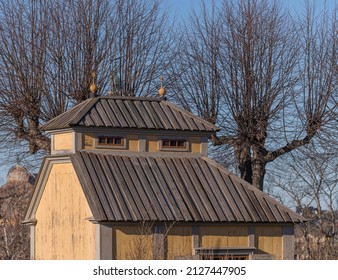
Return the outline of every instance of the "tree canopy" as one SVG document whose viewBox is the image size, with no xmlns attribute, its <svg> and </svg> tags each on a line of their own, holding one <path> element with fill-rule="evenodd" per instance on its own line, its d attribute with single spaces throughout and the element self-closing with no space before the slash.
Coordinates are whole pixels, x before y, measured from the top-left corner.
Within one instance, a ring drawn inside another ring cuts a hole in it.
<svg viewBox="0 0 338 280">
<path fill-rule="evenodd" d="M 159 76 L 164 75 L 169 98 L 185 108 L 222 128 L 221 133 L 210 136 L 211 143 L 217 148 L 217 159 L 226 165 L 232 160 L 243 179 L 262 189 L 267 166 L 278 158 L 311 142 L 314 138 L 328 134 L 333 142 L 337 140 L 337 114 L 338 99 L 337 94 L 337 4 L 319 9 L 310 3 L 304 6 L 304 12 L 298 15 L 292 14 L 278 1 L 256 0 L 237 0 L 200 2 L 200 9 L 192 13 L 183 25 L 173 24 L 168 10 L 161 1 L 121 0 L 102 1 L 86 0 L 14 0 L 0 0 L 0 136 L 7 148 L 17 147 L 17 143 L 23 143 L 26 151 L 33 154 L 50 149 L 50 140 L 40 129 L 40 125 L 87 98 L 93 70 L 97 73 L 96 80 L 100 94 L 120 94 L 136 96 L 156 95 L 159 84 Z"/>
</svg>

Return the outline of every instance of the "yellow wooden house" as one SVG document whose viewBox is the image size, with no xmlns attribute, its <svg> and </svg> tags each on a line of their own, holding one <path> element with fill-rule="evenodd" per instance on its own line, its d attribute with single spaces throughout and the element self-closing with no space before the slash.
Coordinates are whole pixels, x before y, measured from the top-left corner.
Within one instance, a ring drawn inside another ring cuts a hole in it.
<svg viewBox="0 0 338 280">
<path fill-rule="evenodd" d="M 43 129 L 51 135 L 51 154 L 44 159 L 36 182 L 34 192 L 26 214 L 24 223 L 30 226 L 31 240 L 31 259 L 294 259 L 294 224 L 302 222 L 303 218 L 207 157 L 208 151 L 208 137 L 219 130 L 216 126 L 176 106 L 163 98 L 150 98 L 111 96 L 99 96 L 90 98 L 43 125 Z"/>
</svg>

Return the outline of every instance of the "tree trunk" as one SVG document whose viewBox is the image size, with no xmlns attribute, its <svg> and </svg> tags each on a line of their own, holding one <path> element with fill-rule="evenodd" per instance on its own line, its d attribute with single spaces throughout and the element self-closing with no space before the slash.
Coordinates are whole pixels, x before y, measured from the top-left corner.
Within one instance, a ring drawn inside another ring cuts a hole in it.
<svg viewBox="0 0 338 280">
<path fill-rule="evenodd" d="M 262 151 L 260 151 L 256 148 L 250 149 L 250 147 L 236 147 L 235 151 L 241 178 L 243 179 L 257 188 L 263 191 L 264 178 L 266 171 L 266 166 L 267 162 L 262 159 L 261 155 Z"/>
<path fill-rule="evenodd" d="M 264 178 L 266 171 L 266 163 L 258 159 L 254 159 L 252 163 L 252 185 L 261 190 L 262 192 L 263 190 Z"/>
<path fill-rule="evenodd" d="M 234 145 L 236 160 L 238 162 L 238 166 L 240 173 L 241 178 L 250 183 L 252 183 L 252 164 L 250 152 L 250 147 L 239 147 L 238 145 Z"/>
</svg>

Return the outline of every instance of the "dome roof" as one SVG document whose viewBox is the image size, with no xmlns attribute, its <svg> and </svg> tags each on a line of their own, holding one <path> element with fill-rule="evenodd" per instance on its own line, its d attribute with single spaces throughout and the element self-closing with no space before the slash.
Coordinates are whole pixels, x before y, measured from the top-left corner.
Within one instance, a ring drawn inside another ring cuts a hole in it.
<svg viewBox="0 0 338 280">
<path fill-rule="evenodd" d="M 8 183 L 14 182 L 17 183 L 25 183 L 29 182 L 30 175 L 26 168 L 18 164 L 14 166 L 8 171 L 7 179 Z"/>
</svg>

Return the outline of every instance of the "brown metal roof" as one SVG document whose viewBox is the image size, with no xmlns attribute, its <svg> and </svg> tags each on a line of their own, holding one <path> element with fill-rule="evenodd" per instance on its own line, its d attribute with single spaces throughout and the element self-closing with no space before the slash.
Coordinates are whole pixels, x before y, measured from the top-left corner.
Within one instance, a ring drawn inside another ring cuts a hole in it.
<svg viewBox="0 0 338 280">
<path fill-rule="evenodd" d="M 148 220 L 152 221 L 221 222 L 270 222 L 275 223 L 302 222 L 303 218 L 264 193 L 229 172 L 224 168 L 208 158 L 174 158 L 136 157 L 118 156 L 95 153 L 81 152 L 70 156 L 75 169 L 96 221 L 135 221 Z"/>
<path fill-rule="evenodd" d="M 116 96 L 102 96 L 88 99 L 64 113 L 42 125 L 41 130 L 53 130 L 67 128 L 76 126 L 95 127 L 124 128 L 152 129 L 169 130 L 200 131 L 212 132 L 220 130 L 216 126 L 194 115 L 189 112 L 178 107 L 164 99 L 154 98 L 126 97 Z"/>
</svg>

